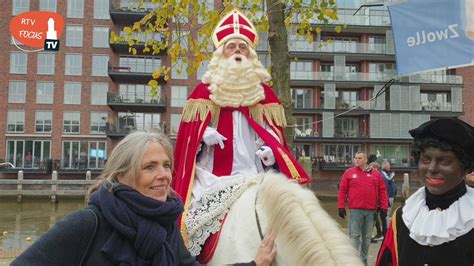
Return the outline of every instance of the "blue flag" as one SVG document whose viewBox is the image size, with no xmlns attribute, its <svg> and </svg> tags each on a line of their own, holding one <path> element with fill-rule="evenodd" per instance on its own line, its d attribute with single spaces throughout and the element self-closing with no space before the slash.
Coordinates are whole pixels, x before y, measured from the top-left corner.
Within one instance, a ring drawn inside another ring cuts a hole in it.
<svg viewBox="0 0 474 266">
<path fill-rule="evenodd" d="M 388 6 L 391 19 L 396 54 L 397 70 L 399 76 L 427 71 L 436 69 L 449 68 L 470 65 L 474 64 L 474 0 L 411 0 L 408 2 Z"/>
</svg>

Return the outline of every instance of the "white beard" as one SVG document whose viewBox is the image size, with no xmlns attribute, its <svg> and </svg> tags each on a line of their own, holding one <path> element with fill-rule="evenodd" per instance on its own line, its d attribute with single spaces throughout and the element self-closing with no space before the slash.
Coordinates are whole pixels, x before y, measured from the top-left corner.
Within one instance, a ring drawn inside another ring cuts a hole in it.
<svg viewBox="0 0 474 266">
<path fill-rule="evenodd" d="M 209 89 L 211 93 L 210 98 L 213 102 L 222 107 L 228 107 L 251 106 L 256 104 L 265 98 L 265 93 L 261 83 L 262 82 L 266 81 L 269 76 L 267 72 L 266 75 L 262 75 L 262 71 L 258 71 L 253 62 L 243 55 L 235 54 L 227 59 L 223 57 L 219 59 L 217 68 L 213 70 L 209 70 L 203 77 L 203 81 L 210 84 Z M 240 56 L 242 62 L 238 63 L 235 59 L 236 56 Z"/>
</svg>

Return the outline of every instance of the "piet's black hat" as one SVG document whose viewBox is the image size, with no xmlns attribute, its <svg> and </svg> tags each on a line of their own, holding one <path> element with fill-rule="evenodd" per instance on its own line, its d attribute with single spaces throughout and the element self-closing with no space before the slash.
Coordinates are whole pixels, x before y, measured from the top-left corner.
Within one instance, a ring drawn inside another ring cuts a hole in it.
<svg viewBox="0 0 474 266">
<path fill-rule="evenodd" d="M 413 129 L 409 131 L 410 134 L 415 140 L 424 138 L 429 137 L 435 138 L 446 142 L 449 144 L 457 146 L 465 151 L 469 155 L 474 159 L 474 128 L 467 123 L 459 119 L 455 118 L 442 118 L 438 119 L 429 121 L 422 124 L 417 128 Z"/>
</svg>

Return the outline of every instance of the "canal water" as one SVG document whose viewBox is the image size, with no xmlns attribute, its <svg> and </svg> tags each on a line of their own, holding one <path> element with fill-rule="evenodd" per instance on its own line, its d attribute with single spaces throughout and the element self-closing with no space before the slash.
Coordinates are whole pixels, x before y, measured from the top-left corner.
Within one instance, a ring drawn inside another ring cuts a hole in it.
<svg viewBox="0 0 474 266">
<path fill-rule="evenodd" d="M 45 199 L 31 199 L 26 198 L 22 204 L 17 204 L 15 199 L 0 199 L 0 250 L 4 251 L 13 250 L 25 249 L 58 221 L 59 221 L 69 214 L 86 206 L 83 199 L 60 199 L 59 204 L 51 204 L 49 200 Z M 340 219 L 337 215 L 337 204 L 335 199 L 321 201 L 323 208 L 330 213 L 331 216 L 339 222 L 342 227 L 347 227 L 347 220 Z"/>
<path fill-rule="evenodd" d="M 2 198 L 0 201 L 0 257 L 9 257 L 8 253 L 18 254 L 23 250 L 29 246 L 57 222 L 69 214 L 86 206 L 84 199 L 60 199 L 59 204 L 51 204 L 49 200 L 45 199 L 24 199 L 23 204 L 17 204 L 15 199 L 8 199 Z M 320 201 L 324 209 L 345 229 L 348 227 L 348 218 L 344 219 L 339 218 L 336 198 L 325 198 Z"/>
</svg>

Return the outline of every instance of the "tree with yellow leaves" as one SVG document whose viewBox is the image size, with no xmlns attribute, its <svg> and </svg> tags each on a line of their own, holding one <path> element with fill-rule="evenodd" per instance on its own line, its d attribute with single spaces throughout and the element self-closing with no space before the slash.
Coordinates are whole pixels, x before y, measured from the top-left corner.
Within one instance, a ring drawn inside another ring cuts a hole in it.
<svg viewBox="0 0 474 266">
<path fill-rule="evenodd" d="M 144 44 L 143 53 L 156 55 L 165 52 L 171 59 L 172 65 L 177 63 L 189 73 L 196 71 L 205 59 L 211 58 L 212 50 L 212 31 L 222 15 L 235 8 L 239 8 L 245 15 L 251 19 L 259 32 L 268 33 L 269 52 L 272 63 L 269 70 L 272 76 L 272 86 L 279 97 L 285 109 L 288 124 L 292 125 L 294 120 L 291 113 L 293 109 L 290 86 L 290 58 L 288 44 L 288 32 L 294 31 L 300 36 L 304 36 L 308 42 L 313 42 L 313 32 L 321 33 L 321 29 L 310 22 L 318 19 L 319 24 L 327 24 L 330 20 L 338 20 L 335 0 L 289 0 L 285 1 L 275 0 L 226 0 L 222 1 L 206 0 L 148 0 L 155 4 L 155 8 L 145 15 L 142 19 L 123 29 L 125 36 L 119 36 L 112 32 L 110 43 L 127 42 L 129 45 L 129 52 L 137 55 L 137 46 L 143 41 L 138 38 L 134 38 L 134 33 L 143 33 L 145 36 L 158 33 L 162 35 L 162 40 L 148 39 Z M 157 79 L 162 75 L 166 81 L 169 77 L 171 67 L 163 65 L 154 72 L 152 78 L 148 84 L 152 87 L 152 94 L 157 94 L 158 83 Z M 288 141 L 292 141 L 294 135 L 293 130 L 286 130 Z M 137 6 L 144 6 L 144 1 L 140 0 Z M 340 26 L 335 30 L 340 33 Z M 266 38 L 259 41 L 266 42 Z"/>
</svg>

